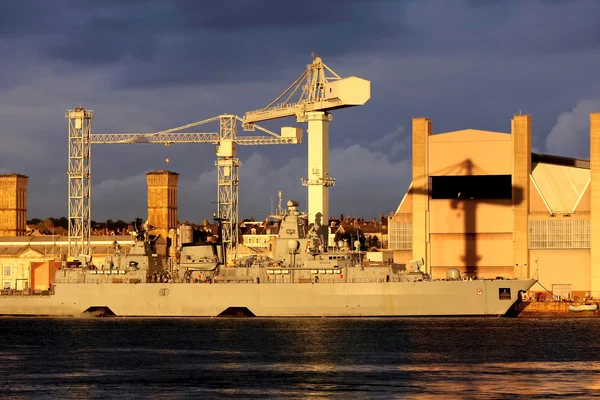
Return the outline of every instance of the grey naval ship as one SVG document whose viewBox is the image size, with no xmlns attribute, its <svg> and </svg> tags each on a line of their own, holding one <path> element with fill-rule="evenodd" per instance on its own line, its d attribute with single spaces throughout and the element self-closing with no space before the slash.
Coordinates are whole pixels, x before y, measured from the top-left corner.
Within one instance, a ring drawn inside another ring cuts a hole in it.
<svg viewBox="0 0 600 400">
<path fill-rule="evenodd" d="M 337 246 L 329 247 L 306 222 L 305 215 L 298 212 L 298 203 L 290 200 L 286 211 L 277 216 L 280 226 L 272 257 L 249 257 L 233 266 L 224 263 L 223 247 L 216 243 L 181 246 L 179 260 L 167 267 L 156 253 L 153 240 L 138 222 L 134 234 L 136 243 L 126 252 L 115 242 L 115 252 L 95 268 L 88 265 L 63 266 L 56 273 L 52 289 L 47 295 L 7 296 L 0 297 L 0 315 L 161 317 L 206 317 L 229 316 L 286 317 L 475 316 L 504 316 L 521 298 L 521 294 L 533 286 L 536 280 L 498 279 L 464 279 L 457 269 L 448 269 L 445 279 L 432 279 L 420 269 L 420 263 L 411 262 L 408 266 L 394 264 L 377 266 L 361 266 L 361 252 Z"/>
</svg>

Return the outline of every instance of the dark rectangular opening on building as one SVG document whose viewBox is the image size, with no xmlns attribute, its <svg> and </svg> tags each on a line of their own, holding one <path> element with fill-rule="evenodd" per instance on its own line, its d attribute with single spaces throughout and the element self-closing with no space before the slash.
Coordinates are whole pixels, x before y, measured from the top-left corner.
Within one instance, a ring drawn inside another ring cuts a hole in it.
<svg viewBox="0 0 600 400">
<path fill-rule="evenodd" d="M 509 288 L 499 288 L 499 300 L 511 300 L 511 289 Z"/>
<path fill-rule="evenodd" d="M 466 200 L 473 199 L 512 199 L 512 182 L 511 175 L 479 175 L 475 176 L 431 176 L 431 199 L 462 199 Z"/>
</svg>

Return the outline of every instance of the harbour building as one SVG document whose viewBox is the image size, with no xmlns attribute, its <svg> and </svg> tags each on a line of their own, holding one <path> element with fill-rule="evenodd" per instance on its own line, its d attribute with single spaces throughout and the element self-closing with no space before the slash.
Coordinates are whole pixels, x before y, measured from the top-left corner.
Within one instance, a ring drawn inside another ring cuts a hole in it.
<svg viewBox="0 0 600 400">
<path fill-rule="evenodd" d="M 412 181 L 394 213 L 389 219 L 389 247 L 394 250 L 394 262 L 402 264 L 424 265 L 420 268 L 435 278 L 444 278 L 448 269 L 455 268 L 468 278 L 537 278 L 540 283 L 532 288 L 532 293 L 552 294 L 555 298 L 572 299 L 590 296 L 600 299 L 600 112 L 590 115 L 591 161 L 531 152 L 531 116 L 515 115 L 510 122 L 510 132 L 498 132 L 470 129 L 434 134 L 432 121 L 427 118 L 412 118 Z"/>
</svg>

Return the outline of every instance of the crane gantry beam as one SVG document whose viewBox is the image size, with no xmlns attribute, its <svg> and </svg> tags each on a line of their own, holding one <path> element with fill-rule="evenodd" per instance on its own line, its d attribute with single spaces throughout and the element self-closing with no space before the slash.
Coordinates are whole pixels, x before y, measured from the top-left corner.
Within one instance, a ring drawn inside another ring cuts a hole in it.
<svg viewBox="0 0 600 400">
<path fill-rule="evenodd" d="M 195 133 L 175 132 L 173 133 L 163 134 L 157 135 L 149 133 L 124 133 L 90 134 L 90 144 L 161 144 L 168 145 L 180 143 L 206 143 L 219 144 L 219 133 Z M 268 136 L 254 136 L 250 137 L 236 137 L 236 143 L 240 145 L 260 145 L 283 144 L 298 144 L 294 138 L 280 138 Z"/>
<path fill-rule="evenodd" d="M 91 133 L 91 124 L 92 112 L 81 107 L 74 110 L 67 110 L 66 115 L 69 121 L 69 256 L 90 255 L 91 185 L 91 144 L 143 144 L 147 143 L 169 145 L 177 143 L 209 143 L 217 145 L 217 157 L 218 191 L 217 195 L 218 213 L 222 228 L 222 240 L 225 259 L 238 242 L 237 227 L 238 219 L 238 187 L 239 181 L 238 168 L 240 163 L 236 155 L 236 145 L 300 144 L 302 140 L 302 131 L 298 128 L 283 127 L 281 135 L 254 124 L 245 124 L 241 117 L 230 114 L 226 114 L 185 125 L 154 133 L 129 133 L 95 134 Z M 219 133 L 197 133 L 180 131 L 219 120 Z M 237 136 L 237 122 L 242 122 L 243 130 L 248 131 L 260 130 L 269 136 Z"/>
<path fill-rule="evenodd" d="M 280 95 L 265 107 L 257 110 L 246 112 L 244 116 L 245 125 L 252 125 L 257 122 L 289 117 L 296 117 L 296 122 L 308 122 L 308 177 L 302 179 L 303 185 L 308 187 L 308 208 L 309 220 L 314 222 L 318 233 L 326 242 L 329 207 L 329 193 L 328 188 L 335 185 L 335 180 L 329 176 L 328 153 L 328 126 L 331 119 L 330 111 L 348 107 L 364 105 L 370 98 L 370 82 L 354 76 L 343 78 L 326 65 L 322 60 L 313 53 L 313 62 L 307 66 L 303 73 Z"/>
</svg>

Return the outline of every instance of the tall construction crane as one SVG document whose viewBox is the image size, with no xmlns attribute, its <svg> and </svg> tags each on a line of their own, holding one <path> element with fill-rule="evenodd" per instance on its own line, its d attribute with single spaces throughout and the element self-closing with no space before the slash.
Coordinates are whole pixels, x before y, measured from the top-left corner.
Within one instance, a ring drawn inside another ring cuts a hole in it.
<svg viewBox="0 0 600 400">
<path fill-rule="evenodd" d="M 308 177 L 302 179 L 303 185 L 308 187 L 308 207 L 309 221 L 314 221 L 317 229 L 325 228 L 318 233 L 327 240 L 326 232 L 329 216 L 329 187 L 335 186 L 335 179 L 329 176 L 328 153 L 329 153 L 328 126 L 332 118 L 328 111 L 343 108 L 363 105 L 370 99 L 370 81 L 353 76 L 342 78 L 324 63 L 320 57 L 313 53 L 313 62 L 307 66 L 304 72 L 279 96 L 265 107 L 258 110 L 246 112 L 243 121 L 250 126 L 258 122 L 294 116 L 298 122 L 308 122 Z"/>
<path fill-rule="evenodd" d="M 302 140 L 302 129 L 294 127 L 281 127 L 281 135 L 256 125 L 243 124 L 243 131 L 253 131 L 257 129 L 268 134 L 268 136 L 237 136 L 237 123 L 244 120 L 237 115 L 226 114 L 162 131 L 153 133 L 92 134 L 91 129 L 91 121 L 94 111 L 79 108 L 67 111 L 65 115 L 69 122 L 68 207 L 69 220 L 68 235 L 68 256 L 91 256 L 90 237 L 91 205 L 91 144 L 134 144 L 151 143 L 169 145 L 176 143 L 216 143 L 218 183 L 218 191 L 217 196 L 218 210 L 217 214 L 222 224 L 222 240 L 226 256 L 231 254 L 230 250 L 234 248 L 238 241 L 237 225 L 238 221 L 238 189 L 239 179 L 238 170 L 240 162 L 236 155 L 236 145 L 300 144 Z M 184 130 L 219 120 L 219 133 L 210 133 L 180 132 Z"/>
</svg>

